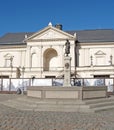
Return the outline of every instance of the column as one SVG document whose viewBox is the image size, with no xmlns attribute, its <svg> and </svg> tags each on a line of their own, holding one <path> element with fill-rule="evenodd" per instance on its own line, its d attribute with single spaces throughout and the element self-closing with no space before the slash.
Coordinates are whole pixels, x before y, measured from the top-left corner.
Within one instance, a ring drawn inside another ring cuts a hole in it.
<svg viewBox="0 0 114 130">
<path fill-rule="evenodd" d="M 30 51 L 31 47 L 29 46 L 27 46 L 26 59 L 26 65 L 27 67 L 31 67 L 31 56 Z"/>
</svg>

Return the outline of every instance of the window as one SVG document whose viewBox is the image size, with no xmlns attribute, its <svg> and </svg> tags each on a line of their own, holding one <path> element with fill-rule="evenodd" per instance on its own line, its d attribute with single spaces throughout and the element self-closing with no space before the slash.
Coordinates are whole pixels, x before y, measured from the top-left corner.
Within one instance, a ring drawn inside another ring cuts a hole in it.
<svg viewBox="0 0 114 130">
<path fill-rule="evenodd" d="M 110 75 L 94 75 L 94 78 L 110 78 Z"/>
<path fill-rule="evenodd" d="M 45 76 L 45 78 L 55 78 L 55 76 Z"/>
<path fill-rule="evenodd" d="M 12 66 L 13 59 L 14 55 L 13 57 L 11 54 L 7 54 L 4 56 L 5 60 L 5 67 L 12 67 L 13 65 Z"/>
<path fill-rule="evenodd" d="M 95 53 L 96 61 L 96 65 L 105 65 L 106 63 L 105 64 L 106 54 L 100 50 Z"/>
</svg>

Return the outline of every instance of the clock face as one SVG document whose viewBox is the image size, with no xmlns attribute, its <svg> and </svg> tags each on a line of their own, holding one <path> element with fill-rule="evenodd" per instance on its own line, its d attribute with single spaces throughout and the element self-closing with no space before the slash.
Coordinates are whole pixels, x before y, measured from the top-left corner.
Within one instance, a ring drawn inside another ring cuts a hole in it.
<svg viewBox="0 0 114 130">
<path fill-rule="evenodd" d="M 65 63 L 66 70 L 67 69 L 69 68 L 69 63 Z"/>
</svg>

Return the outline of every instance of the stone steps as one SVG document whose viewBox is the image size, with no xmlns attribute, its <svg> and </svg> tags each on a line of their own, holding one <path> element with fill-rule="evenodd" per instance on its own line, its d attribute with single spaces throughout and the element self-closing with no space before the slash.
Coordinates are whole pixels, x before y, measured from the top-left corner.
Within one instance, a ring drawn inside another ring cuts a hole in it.
<svg viewBox="0 0 114 130">
<path fill-rule="evenodd" d="M 95 112 L 97 112 L 105 110 L 113 109 L 114 107 L 114 97 L 112 96 L 113 97 L 99 99 L 87 100 L 86 99 L 85 104 L 89 105 L 89 108 L 93 110 Z"/>
<path fill-rule="evenodd" d="M 88 105 L 90 106 L 90 108 L 102 107 L 107 106 L 113 106 L 114 105 L 114 101 L 109 101 L 111 102 L 104 102 L 93 104 Z"/>
<path fill-rule="evenodd" d="M 106 111 L 107 110 L 114 109 L 114 105 L 110 105 L 112 106 L 104 106 L 96 108 L 91 109 L 95 112 Z"/>
<path fill-rule="evenodd" d="M 42 100 L 37 98 L 32 98 L 25 96 L 21 96 L 19 97 L 14 99 L 10 99 L 3 102 L 0 102 L 2 104 L 16 109 L 23 110 L 41 111 L 53 111 L 70 112 L 98 112 L 103 110 L 112 109 L 114 108 L 114 99 L 113 97 L 107 98 L 98 99 L 84 100 L 70 100 L 70 99 L 68 100 L 64 99 L 66 100 L 61 99 L 63 100 L 58 99 L 60 100 L 53 99 L 49 100 L 51 99 Z"/>
<path fill-rule="evenodd" d="M 114 97 L 113 96 L 111 97 L 106 98 L 102 98 L 94 99 L 84 100 L 86 104 L 93 104 L 97 103 L 106 102 L 114 101 Z"/>
<path fill-rule="evenodd" d="M 79 103 L 79 105 L 84 104 L 86 103 L 81 100 L 74 100 L 70 99 L 72 100 L 68 99 L 69 100 L 65 99 L 41 99 L 31 98 L 27 98 L 21 99 L 23 98 L 17 98 L 17 101 L 21 102 L 21 101 L 26 103 L 30 103 L 41 104 L 53 104 L 58 105 L 63 104 L 61 105 L 69 104 L 70 106 L 70 104 L 74 105 L 78 105 Z"/>
<path fill-rule="evenodd" d="M 54 111 L 69 112 L 88 112 L 89 108 L 89 106 L 88 105 L 84 105 L 86 104 L 82 101 L 76 100 L 78 101 L 70 100 L 55 100 L 57 99 L 53 100 L 41 100 L 23 98 L 16 98 L 18 99 L 8 100 L 2 103 L 3 104 L 7 106 L 21 110 L 26 110 L 41 111 Z"/>
<path fill-rule="evenodd" d="M 26 103 L 22 101 L 14 100 L 9 100 L 7 101 L 6 101 L 3 103 L 2 104 L 7 106 L 21 110 L 31 110 L 37 107 L 37 104 L 33 103 Z"/>
</svg>

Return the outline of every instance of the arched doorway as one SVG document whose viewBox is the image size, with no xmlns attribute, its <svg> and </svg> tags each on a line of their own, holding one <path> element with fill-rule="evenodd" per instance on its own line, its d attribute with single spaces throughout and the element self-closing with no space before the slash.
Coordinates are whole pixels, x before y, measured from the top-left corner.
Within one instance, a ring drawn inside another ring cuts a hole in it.
<svg viewBox="0 0 114 130">
<path fill-rule="evenodd" d="M 43 65 L 44 71 L 55 70 L 57 65 L 57 51 L 54 49 L 50 48 L 48 49 L 44 52 L 43 59 Z"/>
</svg>

